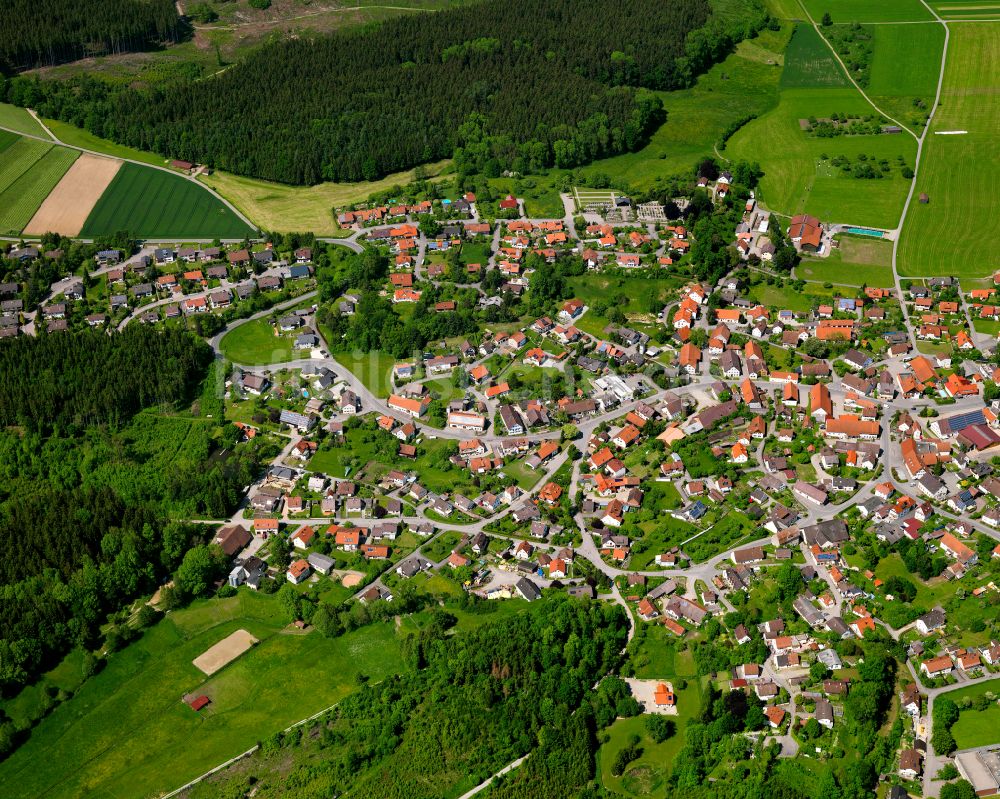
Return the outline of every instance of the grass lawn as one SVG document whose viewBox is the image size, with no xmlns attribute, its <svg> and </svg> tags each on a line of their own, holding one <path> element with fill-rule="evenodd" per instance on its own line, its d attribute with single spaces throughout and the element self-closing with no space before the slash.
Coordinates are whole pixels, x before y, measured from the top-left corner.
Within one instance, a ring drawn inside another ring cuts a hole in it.
<svg viewBox="0 0 1000 799">
<path fill-rule="evenodd" d="M 665 275 L 661 280 L 638 277 L 632 278 L 609 273 L 588 273 L 568 279 L 569 285 L 575 296 L 589 306 L 598 301 L 614 300 L 614 305 L 622 310 L 632 323 L 656 324 L 656 316 L 669 301 L 675 299 L 677 289 L 682 283 L 678 278 Z M 578 328 L 600 338 L 604 337 L 604 329 L 610 322 L 589 309 L 584 315 L 574 323 Z"/>
<path fill-rule="evenodd" d="M 925 113 L 930 110 L 936 91 L 944 38 L 943 26 L 936 24 L 921 25 L 875 25 L 868 28 L 874 37 L 874 44 L 869 83 L 865 90 L 877 105 L 898 120 L 919 133 Z M 925 108 L 919 109 L 913 105 L 916 98 L 923 102 Z"/>
<path fill-rule="evenodd" d="M 803 0 L 805 6 L 816 22 L 820 21 L 824 13 L 829 12 L 835 23 L 912 21 L 933 20 L 932 16 L 919 0 L 880 0 L 876 3 L 868 0 Z"/>
<path fill-rule="evenodd" d="M 832 250 L 828 257 L 814 259 L 804 258 L 795 271 L 796 277 L 822 283 L 828 282 L 846 285 L 866 285 L 878 287 L 892 287 L 894 283 L 891 267 L 892 242 L 882 240 L 843 235 L 839 237 L 839 248 Z"/>
<path fill-rule="evenodd" d="M 355 183 L 323 183 L 308 187 L 279 184 L 217 171 L 199 179 L 230 201 L 263 230 L 279 232 L 310 231 L 318 235 L 333 236 L 340 235 L 333 209 L 365 201 L 371 194 L 411 182 L 415 173 L 411 171 L 393 174 L 376 181 Z M 450 161 L 443 161 L 424 166 L 426 174 L 431 177 L 441 175 L 450 165 Z"/>
<path fill-rule="evenodd" d="M 255 233 L 216 197 L 199 185 L 176 174 L 125 162 L 90 213 L 80 234 L 86 237 L 106 235 L 125 230 L 140 238 L 175 237 L 241 239 Z"/>
<path fill-rule="evenodd" d="M 952 733 L 959 749 L 963 749 L 988 745 L 1000 742 L 1000 706 L 992 702 L 985 711 L 970 709 L 961 711 L 958 720 L 952 727 Z M 994 692 L 998 686 L 994 684 L 993 688 Z M 985 692 L 981 689 L 978 693 Z"/>
<path fill-rule="evenodd" d="M 381 397 L 388 397 L 392 389 L 391 378 L 392 368 L 397 361 L 389 355 L 376 350 L 368 353 L 353 353 L 337 352 L 333 354 L 335 359 L 342 365 L 357 376 L 366 387 L 375 395 Z"/>
<path fill-rule="evenodd" d="M 784 49 L 791 29 L 787 27 L 780 31 L 763 31 L 757 38 L 740 43 L 734 53 L 700 77 L 693 88 L 660 93 L 667 115 L 666 121 L 652 136 L 649 143 L 641 150 L 597 161 L 580 169 L 584 175 L 606 174 L 639 188 L 650 188 L 661 178 L 680 173 L 689 174 L 701 157 L 713 154 L 713 147 L 730 125 L 753 114 L 763 114 L 778 103 L 777 91 Z"/>
<path fill-rule="evenodd" d="M 647 735 L 644 715 L 617 720 L 606 730 L 609 740 L 601 746 L 597 754 L 602 784 L 611 791 L 628 796 L 661 796 L 665 794 L 665 784 L 673 759 L 684 745 L 685 739 L 684 731 L 687 721 L 698 713 L 700 702 L 700 688 L 697 679 L 693 678 L 686 689 L 679 690 L 675 679 L 674 686 L 677 695 L 678 715 L 671 717 L 676 723 L 676 734 L 658 745 Z M 611 768 L 615 757 L 632 735 L 640 735 L 641 757 L 629 764 L 623 775 L 616 777 L 611 774 Z"/>
<path fill-rule="evenodd" d="M 1000 88 L 1000 75 L 994 66 L 1000 61 L 1000 26 L 1000 22 L 953 26 L 940 106 L 928 134 L 917 179 L 916 192 L 928 194 L 929 202 L 925 205 L 914 200 L 909 210 L 899 245 L 898 266 L 900 274 L 913 276 L 956 275 L 975 277 L 989 274 L 997 267 L 989 247 L 982 244 L 1000 235 L 1000 199 L 990 188 L 991 177 L 1000 165 L 996 145 L 996 132 L 1000 127 L 1000 105 L 994 100 Z M 964 135 L 934 135 L 939 131 L 966 130 Z"/>
<path fill-rule="evenodd" d="M 782 214 L 810 213 L 829 221 L 889 228 L 896 227 L 910 183 L 900 175 L 898 157 L 912 167 L 917 146 L 910 135 L 856 135 L 822 138 L 803 132 L 799 120 L 839 113 L 863 117 L 874 113 L 872 106 L 846 80 L 824 44 L 810 27 L 799 26 L 788 48 L 782 79 L 783 90 L 777 107 L 742 128 L 730 140 L 725 151 L 730 157 L 759 162 L 764 172 L 759 189 L 761 201 Z M 891 168 L 890 173 L 881 179 L 859 179 L 846 176 L 829 162 L 840 155 L 856 164 L 861 156 L 874 161 L 887 160 Z"/>
<path fill-rule="evenodd" d="M 117 144 L 109 140 L 98 137 L 86 130 L 61 121 L 45 119 L 45 123 L 60 142 L 71 146 L 93 151 L 118 158 L 137 161 L 157 166 L 165 166 L 167 160 L 153 153 Z"/>
<path fill-rule="evenodd" d="M 287 634 L 278 598 L 244 591 L 231 599 L 200 601 L 187 610 L 173 612 L 127 648 L 111 657 L 106 668 L 35 728 L 27 742 L 0 766 L 0 779 L 6 797 L 64 797 L 89 796 L 118 799 L 159 794 L 169 790 L 253 745 L 256 741 L 343 698 L 355 688 L 355 675 L 362 673 L 377 681 L 392 671 L 400 655 L 391 625 L 371 626 L 333 641 L 317 634 Z M 193 666 L 191 660 L 233 631 L 247 628 L 261 643 L 209 678 Z M 182 694 L 203 692 L 213 703 L 197 714 L 180 701 Z M 305 684 L 300 677 L 304 670 L 310 676 Z"/>
<path fill-rule="evenodd" d="M 0 128 L 5 128 L 16 132 L 44 138 L 50 138 L 42 127 L 25 109 L 0 102 Z"/>
<path fill-rule="evenodd" d="M 527 216 L 534 218 L 564 218 L 565 210 L 560 196 L 560 187 L 563 173 L 553 171 L 545 175 L 537 176 L 533 175 L 518 179 L 508 178 L 490 178 L 488 182 L 493 190 L 499 195 L 498 200 L 509 193 L 525 200 L 525 209 Z M 477 261 L 465 261 L 468 263 Z"/>
<path fill-rule="evenodd" d="M 220 342 L 220 348 L 226 358 L 235 363 L 247 365 L 262 365 L 294 360 L 294 337 L 287 335 L 274 336 L 274 329 L 266 318 L 246 322 L 232 329 L 224 335 Z"/>
</svg>

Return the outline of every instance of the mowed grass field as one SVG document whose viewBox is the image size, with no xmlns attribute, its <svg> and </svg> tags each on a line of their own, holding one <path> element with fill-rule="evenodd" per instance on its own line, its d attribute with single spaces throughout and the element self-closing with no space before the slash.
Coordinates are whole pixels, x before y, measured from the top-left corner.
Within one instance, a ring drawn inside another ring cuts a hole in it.
<svg viewBox="0 0 1000 799">
<path fill-rule="evenodd" d="M 61 147 L 52 147 L 24 173 L 0 193 L 0 234 L 13 235 L 19 234 L 25 227 L 43 202 L 80 155 L 79 151 Z M 0 153 L 0 161 L 4 157 Z"/>
<path fill-rule="evenodd" d="M 124 146 L 99 137 L 83 129 L 61 121 L 47 119 L 43 121 L 59 141 L 65 144 L 122 159 L 139 161 L 157 166 L 163 166 L 168 162 L 156 154 Z"/>
<path fill-rule="evenodd" d="M 765 174 L 760 183 L 760 198 L 769 208 L 783 214 L 810 213 L 826 221 L 893 229 L 898 223 L 910 182 L 901 176 L 897 158 L 912 166 L 915 160 L 916 142 L 910 135 L 856 135 L 821 138 L 809 135 L 801 129 L 800 119 L 830 117 L 834 112 L 862 117 L 876 113 L 870 104 L 851 86 L 820 36 L 809 26 L 798 26 L 787 50 L 781 82 L 781 99 L 776 108 L 745 126 L 731 138 L 724 154 L 731 158 L 759 162 Z M 880 179 L 858 179 L 847 176 L 828 162 L 836 156 L 844 156 L 856 163 L 861 155 L 873 161 L 887 160 L 892 168 L 888 175 Z"/>
<path fill-rule="evenodd" d="M 778 104 L 778 81 L 791 28 L 787 26 L 781 31 L 764 31 L 755 39 L 741 42 L 735 53 L 703 75 L 691 89 L 659 93 L 667 114 L 667 120 L 652 136 L 648 145 L 640 150 L 597 161 L 580 169 L 584 175 L 607 174 L 641 188 L 651 187 L 657 178 L 690 172 L 701 158 L 712 155 L 714 146 L 729 126 L 753 114 L 762 115 Z"/>
<path fill-rule="evenodd" d="M 274 329 L 267 318 L 245 322 L 226 333 L 220 341 L 220 349 L 227 359 L 235 363 L 246 365 L 263 365 L 288 361 L 294 359 L 293 348 L 295 334 L 274 336 Z"/>
<path fill-rule="evenodd" d="M 1000 126 L 1000 73 L 995 66 L 1000 62 L 1000 22 L 951 26 L 951 37 L 940 106 L 926 139 L 914 197 L 906 219 L 897 254 L 897 267 L 902 276 L 956 275 L 971 278 L 991 274 L 998 266 L 989 244 L 1000 235 L 1000 200 L 993 188 L 995 176 L 1000 173 L 1000 152 L 995 139 Z M 936 135 L 939 131 L 968 131 L 961 135 Z M 918 193 L 928 194 L 928 204 L 917 202 Z"/>
<path fill-rule="evenodd" d="M 199 179 L 233 204 L 262 229 L 277 232 L 295 232 L 310 231 L 318 235 L 335 236 L 340 232 L 332 209 L 364 201 L 372 194 L 409 183 L 415 178 L 412 171 L 390 175 L 378 181 L 355 183 L 324 183 L 309 187 L 278 184 L 216 171 L 209 175 L 202 175 Z M 424 172 L 429 178 L 441 175 L 452 162 L 442 161 L 424 166 Z"/>
<path fill-rule="evenodd" d="M 918 122 L 931 109 L 936 91 L 944 41 L 944 28 L 941 24 L 904 25 L 872 25 L 867 29 L 875 36 L 869 83 L 865 91 L 881 109 L 919 134 Z M 924 108 L 920 109 L 913 104 L 917 98 L 923 102 Z"/>
<path fill-rule="evenodd" d="M 378 350 L 367 353 L 334 352 L 333 356 L 338 362 L 358 377 L 361 382 L 375 395 L 379 397 L 388 397 L 392 389 L 392 369 L 397 361 L 391 356 Z"/>
<path fill-rule="evenodd" d="M 8 104 L 0 103 L 0 128 L 5 128 L 19 133 L 46 138 L 50 138 L 43 128 L 25 109 Z"/>
<path fill-rule="evenodd" d="M 212 194 L 191 181 L 171 173 L 126 162 L 91 212 L 81 232 L 87 238 L 125 230 L 140 238 L 156 238 L 161 237 L 214 239 L 240 239 L 255 233 Z"/>
<path fill-rule="evenodd" d="M 374 625 L 331 641 L 318 633 L 288 634 L 278 598 L 245 591 L 230 599 L 201 601 L 184 610 L 172 612 L 136 642 L 110 657 L 106 667 L 34 729 L 25 744 L 0 765 L 0 792 L 7 799 L 56 799 L 85 796 L 97 799 L 131 799 L 165 793 L 293 723 L 336 702 L 354 690 L 358 673 L 378 681 L 397 668 L 400 653 L 391 625 Z M 226 636 L 243 627 L 261 642 L 208 679 L 190 661 Z M 195 692 L 209 696 L 213 702 L 198 714 L 182 702 L 182 695 Z"/>
<path fill-rule="evenodd" d="M 833 249 L 828 257 L 814 259 L 804 258 L 795 271 L 796 277 L 811 281 L 847 285 L 866 285 L 876 287 L 892 287 L 894 283 L 891 267 L 892 245 L 890 241 L 842 235 L 839 239 L 839 248 Z"/>
<path fill-rule="evenodd" d="M 933 20 L 933 16 L 919 0 L 801 0 L 817 24 L 828 11 L 835 23 L 864 22 L 889 22 Z"/>
</svg>

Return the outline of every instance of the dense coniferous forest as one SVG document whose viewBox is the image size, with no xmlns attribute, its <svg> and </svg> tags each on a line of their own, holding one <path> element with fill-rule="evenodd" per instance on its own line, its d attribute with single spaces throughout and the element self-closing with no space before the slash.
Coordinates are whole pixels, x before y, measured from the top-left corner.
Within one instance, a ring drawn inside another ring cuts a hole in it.
<svg viewBox="0 0 1000 799">
<path fill-rule="evenodd" d="M 27 429 L 45 432 L 57 427 L 64 429 L 99 424 L 115 424 L 128 419 L 142 408 L 162 403 L 171 404 L 186 396 L 200 381 L 213 356 L 211 349 L 202 341 L 178 329 L 156 330 L 143 326 L 133 325 L 109 336 L 102 332 L 88 331 L 75 336 L 45 335 L 19 337 L 0 348 L 0 426 L 19 425 Z"/>
<path fill-rule="evenodd" d="M 530 750 L 535 772 L 545 771 L 545 793 L 520 794 L 565 799 L 576 796 L 595 776 L 593 754 L 597 728 L 613 719 L 623 697 L 630 706 L 625 711 L 634 715 L 637 707 L 620 679 L 609 676 L 596 691 L 591 687 L 617 666 L 627 631 L 624 615 L 618 606 L 579 601 L 558 594 L 521 613 L 486 623 L 474 631 L 454 634 L 455 617 L 439 608 L 419 634 L 403 642 L 405 674 L 365 688 L 342 701 L 334 711 L 307 727 L 263 741 L 260 751 L 238 772 L 201 786 L 195 796 L 241 796 L 251 787 L 260 799 L 304 799 L 308 797 L 345 795 L 375 799 L 430 799 L 450 794 L 456 785 L 477 783 Z M 483 603 L 482 613 L 496 609 Z"/>
<path fill-rule="evenodd" d="M 105 616 L 142 593 L 152 591 L 204 535 L 199 526 L 167 521 L 171 518 L 219 517 L 229 512 L 259 468 L 261 459 L 254 443 L 234 448 L 236 429 L 213 420 L 174 412 L 194 398 L 213 357 L 206 344 L 189 333 L 130 326 L 120 334 L 91 332 L 21 338 L 0 345 L 0 693 L 14 692 L 76 644 L 95 648 Z M 149 406 L 161 406 L 168 415 L 138 411 Z M 225 457 L 209 457 L 221 445 L 229 448 Z M 6 748 L 0 733 L 0 755 Z"/>
<path fill-rule="evenodd" d="M 712 17 L 708 0 L 624 0 L 610 9 L 602 0 L 487 0 L 461 8 L 391 20 L 375 26 L 313 39 L 292 40 L 266 47 L 217 77 L 150 90 L 116 86 L 83 76 L 64 83 L 17 79 L 5 88 L 8 99 L 119 142 L 246 175 L 293 184 L 369 179 L 454 155 L 463 171 L 538 170 L 549 166 L 570 167 L 639 147 L 663 118 L 660 98 L 638 88 L 671 89 L 691 84 L 695 76 L 766 22 L 766 15 L 755 1 L 737 22 L 724 23 Z"/>
<path fill-rule="evenodd" d="M 159 42 L 176 39 L 180 32 L 180 22 L 173 0 L 5 0 L 0 18 L 0 72 L 12 73 L 23 69 L 54 64 L 94 55 L 141 50 Z"/>
</svg>

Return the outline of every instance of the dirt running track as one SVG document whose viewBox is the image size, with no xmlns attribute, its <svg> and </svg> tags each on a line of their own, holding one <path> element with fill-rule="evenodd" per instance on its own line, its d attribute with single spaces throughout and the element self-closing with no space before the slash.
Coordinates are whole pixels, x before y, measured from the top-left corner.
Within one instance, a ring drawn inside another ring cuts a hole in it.
<svg viewBox="0 0 1000 799">
<path fill-rule="evenodd" d="M 116 159 L 101 157 L 84 153 L 71 167 L 41 205 L 25 229 L 25 234 L 41 235 L 47 232 L 54 232 L 69 236 L 78 236 L 92 210 L 121 167 L 122 162 Z"/>
</svg>

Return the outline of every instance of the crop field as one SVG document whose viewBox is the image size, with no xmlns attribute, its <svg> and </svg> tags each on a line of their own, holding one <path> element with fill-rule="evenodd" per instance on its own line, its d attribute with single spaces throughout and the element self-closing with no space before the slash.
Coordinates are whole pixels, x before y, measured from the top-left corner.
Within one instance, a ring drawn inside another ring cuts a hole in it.
<svg viewBox="0 0 1000 799">
<path fill-rule="evenodd" d="M 779 214 L 811 213 L 826 221 L 892 228 L 897 225 L 910 183 L 900 173 L 900 162 L 913 166 L 917 145 L 910 135 L 843 135 L 825 139 L 805 133 L 799 120 L 828 117 L 834 113 L 862 117 L 874 114 L 874 109 L 854 88 L 847 85 L 845 76 L 813 29 L 799 25 L 790 43 L 781 80 L 781 98 L 776 108 L 745 126 L 731 138 L 725 153 L 730 157 L 759 162 L 765 174 L 760 183 L 760 199 Z M 866 158 L 869 162 L 887 161 L 891 171 L 880 179 L 853 178 L 829 162 L 839 156 L 856 163 Z"/>
<path fill-rule="evenodd" d="M 936 91 L 944 40 L 944 28 L 939 24 L 920 25 L 873 25 L 868 29 L 875 35 L 869 82 L 866 91 L 875 103 L 888 114 L 919 133 L 919 127 L 913 123 L 930 110 Z M 920 100 L 924 106 L 921 110 L 915 106 L 915 100 Z"/>
<path fill-rule="evenodd" d="M 284 185 L 218 172 L 200 176 L 200 180 L 231 202 L 256 224 L 265 230 L 280 232 L 297 232 L 308 231 L 327 236 L 339 235 L 332 209 L 364 201 L 372 194 L 409 183 L 414 179 L 414 171 L 390 175 L 378 181 L 355 183 L 324 183 L 309 187 Z M 424 166 L 424 173 L 430 177 L 439 176 L 450 164 L 450 160 Z"/>
<path fill-rule="evenodd" d="M 942 17 L 948 20 L 1000 20 L 1000 3 L 995 0 L 930 0 L 929 4 Z"/>
<path fill-rule="evenodd" d="M 0 192 L 5 191 L 34 165 L 51 149 L 54 145 L 25 137 L 17 137 L 14 141 L 10 141 L 0 154 Z"/>
<path fill-rule="evenodd" d="M 817 23 L 821 20 L 823 14 L 829 12 L 835 23 L 866 22 L 889 22 L 934 20 L 932 16 L 919 0 L 879 0 L 875 2 L 868 0 L 803 0 L 804 5 Z"/>
<path fill-rule="evenodd" d="M 877 287 L 892 287 L 894 282 L 891 266 L 892 243 L 886 240 L 864 239 L 858 237 L 842 236 L 839 241 L 840 247 L 832 250 L 828 257 L 813 259 L 805 258 L 796 268 L 795 273 L 796 277 L 811 281 L 844 285 L 865 285 Z"/>
<path fill-rule="evenodd" d="M 0 193 L 0 233 L 15 235 L 23 230 L 45 199 L 80 155 L 78 151 L 60 147 L 49 147 L 45 154 Z"/>
<path fill-rule="evenodd" d="M 161 170 L 155 170 L 127 162 L 122 167 L 89 216 L 81 232 L 86 238 L 126 230 L 140 238 L 183 237 L 208 239 L 219 238 L 239 239 L 253 233 L 233 212 L 193 182 Z"/>
<path fill-rule="evenodd" d="M 1000 164 L 996 143 L 996 131 L 1000 129 L 1000 105 L 996 102 L 1000 81 L 996 66 L 1000 59 L 1000 24 L 953 25 L 940 106 L 926 140 L 915 191 L 917 195 L 910 207 L 899 244 L 897 267 L 902 276 L 958 275 L 971 278 L 992 274 L 997 264 L 987 244 L 1000 234 L 1000 201 L 991 186 Z M 928 203 L 918 202 L 919 193 L 927 193 Z M 938 135 L 946 131 L 967 131 L 956 135 Z"/>
<path fill-rule="evenodd" d="M 48 135 L 42 127 L 25 109 L 8 104 L 0 103 L 0 127 L 19 133 L 48 138 Z"/>
<path fill-rule="evenodd" d="M 60 148 L 59 151 L 70 152 L 79 156 L 44 200 L 25 228 L 27 234 L 41 234 L 53 232 L 71 236 L 78 235 L 92 210 L 114 178 L 122 165 L 121 160 Z"/>
<path fill-rule="evenodd" d="M 690 174 L 700 159 L 713 154 L 713 148 L 729 127 L 751 115 L 761 115 L 778 104 L 777 90 L 784 50 L 791 29 L 786 27 L 780 31 L 763 31 L 756 39 L 741 42 L 735 52 L 700 78 L 691 89 L 660 93 L 667 115 L 665 123 L 653 134 L 649 143 L 641 150 L 597 161 L 580 169 L 585 176 L 609 175 L 640 188 L 649 188 L 660 178 L 682 173 Z"/>
<path fill-rule="evenodd" d="M 332 641 L 314 632 L 306 635 L 281 635 L 286 620 L 277 598 L 244 591 L 231 599 L 198 601 L 186 609 L 175 611 L 146 632 L 142 638 L 109 658 L 108 665 L 34 729 L 26 742 L 0 766 L 4 797 L 15 799 L 88 796 L 115 799 L 160 795 L 254 745 L 257 741 L 338 701 L 356 688 L 355 678 L 359 673 L 378 681 L 395 668 L 399 651 L 391 625 L 370 626 Z M 219 639 L 243 627 L 261 643 L 208 678 L 190 662 Z M 198 714 L 180 700 L 183 694 L 206 694 L 212 703 Z M 307 686 L 300 680 L 303 672 L 310 674 Z"/>
</svg>

